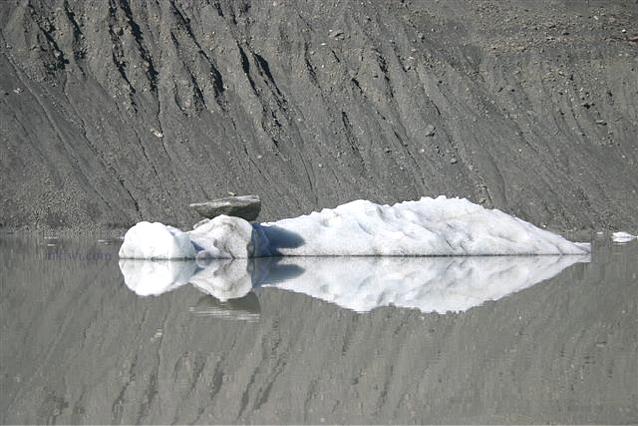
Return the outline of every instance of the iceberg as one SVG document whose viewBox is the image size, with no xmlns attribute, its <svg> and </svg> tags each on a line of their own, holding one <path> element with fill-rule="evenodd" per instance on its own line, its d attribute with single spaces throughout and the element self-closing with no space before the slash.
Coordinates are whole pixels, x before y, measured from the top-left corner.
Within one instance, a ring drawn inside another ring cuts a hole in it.
<svg viewBox="0 0 638 426">
<path fill-rule="evenodd" d="M 120 258 L 166 259 L 175 258 L 243 258 L 279 256 L 449 256 L 587 254 L 591 249 L 589 243 L 576 243 L 496 209 L 488 209 L 464 199 L 440 197 L 434 198 L 424 197 L 416 201 L 408 201 L 391 205 L 382 205 L 363 200 L 352 201 L 334 208 L 273 222 L 252 224 L 238 217 L 219 216 L 187 232 L 159 223 L 140 222 L 126 233 L 120 252 Z"/>
<path fill-rule="evenodd" d="M 638 236 L 630 234 L 630 233 L 619 231 L 621 232 L 614 232 L 612 235 L 612 241 L 618 243 L 625 243 L 629 242 L 638 238 Z"/>
<path fill-rule="evenodd" d="M 245 298 L 255 288 L 271 288 L 303 294 L 358 312 L 366 312 L 385 306 L 417 309 L 424 313 L 462 312 L 489 301 L 495 301 L 551 278 L 575 263 L 591 261 L 589 255 L 569 256 L 419 257 L 302 257 L 247 259 L 213 259 L 205 263 L 192 261 L 192 275 L 189 279 L 179 274 L 173 286 L 157 279 L 157 290 L 151 291 L 148 284 L 165 271 L 166 267 L 163 261 L 120 260 L 120 266 L 127 286 L 139 295 L 156 295 L 176 289 L 187 281 L 201 291 L 222 301 Z"/>
<path fill-rule="evenodd" d="M 157 222 L 151 223 L 143 221 L 138 223 L 126 232 L 123 243 L 119 251 L 119 258 L 160 259 L 191 259 L 195 257 L 197 253 L 188 234 L 176 228 Z"/>
</svg>

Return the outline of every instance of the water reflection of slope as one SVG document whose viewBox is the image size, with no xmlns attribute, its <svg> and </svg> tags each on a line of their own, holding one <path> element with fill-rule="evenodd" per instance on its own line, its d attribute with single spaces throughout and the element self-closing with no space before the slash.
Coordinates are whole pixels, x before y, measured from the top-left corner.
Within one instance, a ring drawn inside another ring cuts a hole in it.
<svg viewBox="0 0 638 426">
<path fill-rule="evenodd" d="M 250 292 L 242 297 L 225 301 L 221 301 L 214 297 L 204 296 L 200 298 L 195 306 L 190 307 L 189 311 L 198 316 L 211 317 L 228 320 L 238 320 L 251 322 L 255 322 L 259 320 L 261 312 L 259 300 L 254 292 Z"/>
</svg>

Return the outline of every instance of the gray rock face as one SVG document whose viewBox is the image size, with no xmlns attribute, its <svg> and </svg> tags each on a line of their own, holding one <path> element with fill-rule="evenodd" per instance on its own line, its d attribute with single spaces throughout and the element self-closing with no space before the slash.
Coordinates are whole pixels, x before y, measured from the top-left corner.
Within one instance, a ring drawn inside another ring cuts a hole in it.
<svg viewBox="0 0 638 426">
<path fill-rule="evenodd" d="M 636 44 L 629 40 L 638 34 L 638 8 L 634 1 L 494 0 L 454 0 L 435 2 L 285 2 L 251 2 L 247 8 L 234 1 L 82 2 L 31 0 L 0 3 L 0 225 L 8 229 L 23 227 L 126 229 L 139 220 L 149 219 L 185 227 L 197 221 L 196 212 L 182 207 L 194 200 L 208 200 L 228 191 L 259 194 L 265 205 L 259 217 L 268 220 L 298 215 L 360 198 L 386 203 L 442 194 L 465 197 L 555 230 L 591 228 L 635 230 L 638 225 L 638 128 Z M 289 24 L 292 31 L 282 31 L 281 22 Z"/>
<path fill-rule="evenodd" d="M 244 196 L 238 196 L 226 197 L 201 203 L 194 203 L 189 206 L 202 216 L 209 219 L 222 215 L 240 217 L 249 221 L 255 220 L 259 215 L 261 208 L 261 202 L 259 197 L 254 195 L 248 195 Z"/>
</svg>

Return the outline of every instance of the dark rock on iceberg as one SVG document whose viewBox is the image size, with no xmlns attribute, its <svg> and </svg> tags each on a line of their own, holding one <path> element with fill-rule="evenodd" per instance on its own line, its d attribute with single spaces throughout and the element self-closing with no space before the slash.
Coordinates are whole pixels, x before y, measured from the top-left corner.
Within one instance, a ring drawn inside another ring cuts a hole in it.
<svg viewBox="0 0 638 426">
<path fill-rule="evenodd" d="M 222 215 L 240 217 L 249 221 L 255 220 L 259 215 L 261 208 L 261 202 L 258 196 L 252 195 L 247 195 L 243 196 L 231 196 L 200 203 L 194 203 L 189 206 L 202 216 L 210 219 Z"/>
</svg>

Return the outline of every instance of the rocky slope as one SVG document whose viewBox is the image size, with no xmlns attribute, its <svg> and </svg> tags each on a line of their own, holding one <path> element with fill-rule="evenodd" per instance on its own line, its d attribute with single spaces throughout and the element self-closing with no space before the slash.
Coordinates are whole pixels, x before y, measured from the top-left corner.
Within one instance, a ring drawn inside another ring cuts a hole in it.
<svg viewBox="0 0 638 426">
<path fill-rule="evenodd" d="M 143 218 L 184 225 L 197 220 L 186 204 L 231 193 L 259 193 L 264 203 L 263 219 L 297 214 L 359 198 L 386 203 L 428 195 L 463 196 L 554 229 L 620 228 L 638 230 L 638 44 L 631 41 L 638 33 L 638 5 L 633 1 L 578 2 L 550 0 L 508 2 L 473 0 L 370 2 L 160 0 L 156 1 L 31 1 L 6 1 L 0 4 L 0 129 L 0 222 L 3 227 L 123 228 Z"/>
</svg>

